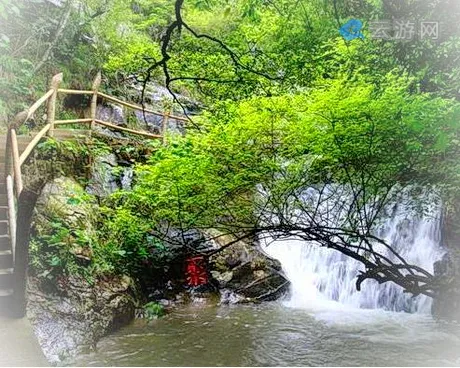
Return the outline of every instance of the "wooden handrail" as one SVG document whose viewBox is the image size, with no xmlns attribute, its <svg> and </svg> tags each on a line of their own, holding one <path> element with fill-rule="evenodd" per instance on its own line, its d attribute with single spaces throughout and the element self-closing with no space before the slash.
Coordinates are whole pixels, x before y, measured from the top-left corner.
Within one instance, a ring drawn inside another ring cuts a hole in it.
<svg viewBox="0 0 460 368">
<path fill-rule="evenodd" d="M 152 114 L 159 116 L 165 116 L 165 113 L 158 112 L 150 109 L 144 108 L 140 105 L 135 104 L 124 101 L 99 91 L 98 91 L 96 95 L 110 101 L 132 109 L 139 111 L 143 111 L 147 113 Z M 58 93 L 70 94 L 79 95 L 94 95 L 94 90 L 83 90 L 61 89 L 57 89 Z M 169 117 L 170 118 L 181 121 L 188 122 L 188 119 L 180 116 L 170 114 Z"/>
<path fill-rule="evenodd" d="M 148 109 L 144 109 L 142 106 L 126 102 L 114 97 L 101 92 L 98 92 L 98 96 L 102 97 L 107 100 L 111 101 L 126 107 L 140 111 L 142 111 L 159 116 L 163 116 L 164 114 Z"/>
<path fill-rule="evenodd" d="M 5 168 L 6 175 L 10 175 L 10 179 L 14 179 L 14 186 L 16 197 L 19 196 L 23 188 L 21 168 L 40 141 L 47 134 L 52 137 L 55 126 L 69 124 L 84 124 L 91 123 L 91 129 L 95 123 L 111 129 L 141 136 L 153 139 L 162 139 L 164 143 L 169 119 L 173 119 L 186 122 L 189 120 L 183 117 L 172 115 L 168 112 L 162 113 L 148 109 L 144 109 L 142 106 L 126 102 L 114 97 L 98 91 L 101 80 L 101 76 L 99 72 L 92 84 L 92 90 L 77 90 L 58 88 L 64 74 L 61 73 L 54 76 L 51 81 L 49 90 L 26 110 L 16 115 L 12 124 L 10 124 L 6 145 Z M 122 127 L 96 118 L 96 109 L 98 96 L 102 98 L 134 110 L 141 111 L 163 117 L 161 129 L 161 134 L 155 134 Z M 56 101 L 58 93 L 74 94 L 79 95 L 87 94 L 92 95 L 91 110 L 91 118 L 63 120 L 55 120 Z M 29 119 L 30 119 L 40 106 L 41 106 L 47 101 L 47 124 L 33 138 L 22 153 L 20 155 L 18 144 L 17 133 L 17 129 Z"/>
<path fill-rule="evenodd" d="M 126 102 L 114 97 L 98 91 L 101 80 L 101 76 L 99 72 L 92 85 L 92 90 L 77 90 L 57 88 L 62 80 L 63 74 L 59 73 L 52 78 L 50 85 L 51 88 L 28 109 L 18 114 L 11 125 L 8 134 L 8 138 L 6 144 L 6 156 L 5 169 L 9 171 L 10 158 L 13 158 L 12 173 L 16 186 L 16 192 L 18 196 L 22 189 L 21 167 L 42 138 L 48 133 L 51 137 L 53 134 L 54 126 L 58 125 L 73 124 L 84 124 L 88 123 L 101 125 L 116 130 L 155 139 L 160 138 L 165 142 L 165 135 L 167 128 L 169 118 L 182 121 L 189 121 L 185 118 L 169 114 L 169 112 L 162 113 L 148 109 L 144 109 L 142 106 Z M 97 97 L 101 97 L 108 100 L 129 108 L 163 117 L 161 130 L 161 134 L 154 134 L 122 127 L 111 123 L 96 119 L 96 109 Z M 58 93 L 74 94 L 79 95 L 86 94 L 93 95 L 91 106 L 91 118 L 63 120 L 54 120 L 55 113 L 56 99 Z M 19 157 L 17 135 L 16 130 L 29 119 L 45 102 L 48 102 L 47 120 L 47 124 L 32 140 Z"/>
<path fill-rule="evenodd" d="M 11 168 L 11 158 L 12 160 L 11 153 L 11 133 L 9 128 L 8 130 L 6 139 L 5 156 L 5 167 L 4 165 L 5 171 L 5 175 L 11 175 L 13 174 Z"/>
<path fill-rule="evenodd" d="M 63 73 L 53 76 L 49 90 L 26 110 L 16 115 L 8 130 L 5 150 L 5 169 L 7 193 L 10 238 L 14 260 L 16 259 L 15 255 L 16 235 L 18 215 L 16 204 L 23 190 L 22 167 L 39 143 L 47 134 L 52 138 L 55 126 L 70 124 L 91 124 L 90 129 L 83 131 L 90 136 L 95 124 L 100 125 L 114 130 L 145 137 L 151 139 L 162 139 L 165 145 L 169 118 L 185 122 L 189 120 L 183 117 L 170 115 L 169 111 L 162 113 L 148 109 L 144 109 L 142 106 L 126 102 L 99 91 L 101 79 L 100 72 L 94 79 L 91 90 L 82 90 L 62 89 L 58 87 L 62 81 Z M 98 97 L 108 100 L 128 108 L 162 117 L 161 135 L 122 127 L 96 118 L 96 110 Z M 91 114 L 89 118 L 62 120 L 55 120 L 57 97 L 59 93 L 78 95 L 91 95 Z M 20 154 L 17 133 L 18 129 L 33 116 L 33 114 L 45 103 L 47 103 L 47 123 L 32 139 L 22 153 Z"/>
<path fill-rule="evenodd" d="M 141 105 L 138 105 L 126 102 L 101 92 L 98 92 L 98 96 L 102 97 L 108 100 L 127 107 L 135 110 L 142 111 L 159 116 L 165 116 L 165 113 L 159 113 L 159 112 L 148 109 L 144 109 Z M 170 116 L 168 117 L 173 119 L 187 122 L 189 120 L 185 118 L 173 115 L 168 115 Z"/>
<path fill-rule="evenodd" d="M 151 133 L 138 131 L 127 128 L 126 128 L 119 126 L 106 122 L 96 119 L 94 123 L 105 126 L 112 129 L 127 132 L 133 134 L 142 136 L 150 138 L 162 138 L 162 136 L 161 135 L 153 134 Z"/>
<path fill-rule="evenodd" d="M 86 119 L 79 119 L 61 120 L 57 120 L 53 123 L 56 125 L 64 125 L 78 123 L 76 124 L 85 123 L 91 123 L 93 119 L 89 118 L 84 118 Z"/>
<path fill-rule="evenodd" d="M 22 153 L 19 158 L 19 165 L 22 166 L 29 156 L 33 150 L 43 137 L 47 134 L 51 127 L 51 124 L 47 124 L 32 140 L 25 149 Z"/>
<path fill-rule="evenodd" d="M 81 90 L 63 89 L 58 89 L 58 93 L 72 94 L 77 95 L 82 95 L 87 94 L 91 95 L 95 92 L 91 90 Z"/>
<path fill-rule="evenodd" d="M 27 110 L 27 114 L 24 120 L 25 121 L 27 121 L 43 103 L 47 101 L 49 97 L 53 95 L 54 92 L 53 89 L 50 89 L 47 93 L 38 100 Z"/>
<path fill-rule="evenodd" d="M 49 90 L 48 92 L 39 99 L 32 105 L 27 109 L 17 114 L 14 119 L 12 124 L 10 124 L 10 127 L 17 129 L 21 127 L 27 120 L 29 120 L 39 107 L 51 97 L 53 93 L 53 90 Z"/>
</svg>

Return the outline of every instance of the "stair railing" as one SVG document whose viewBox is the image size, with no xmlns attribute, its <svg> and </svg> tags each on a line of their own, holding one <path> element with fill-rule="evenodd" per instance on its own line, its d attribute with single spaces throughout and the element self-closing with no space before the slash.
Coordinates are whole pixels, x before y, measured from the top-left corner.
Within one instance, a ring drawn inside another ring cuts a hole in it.
<svg viewBox="0 0 460 368">
<path fill-rule="evenodd" d="M 101 80 L 101 73 L 97 74 L 92 84 L 92 90 L 86 90 L 61 89 L 59 86 L 63 79 L 64 74 L 60 73 L 52 77 L 49 90 L 28 109 L 18 114 L 8 128 L 5 157 L 5 167 L 10 237 L 14 258 L 17 234 L 17 203 L 23 189 L 22 166 L 44 136 L 54 137 L 56 126 L 71 124 L 89 124 L 89 134 L 97 124 L 111 129 L 141 136 L 150 139 L 160 139 L 166 144 L 165 138 L 170 117 L 179 121 L 188 122 L 187 118 L 172 115 L 168 112 L 159 112 L 147 109 L 142 106 L 126 102 L 99 91 Z M 149 132 L 135 130 L 123 127 L 97 119 L 96 111 L 98 98 L 113 102 L 130 109 L 162 117 L 161 134 L 153 134 Z M 56 120 L 56 103 L 58 94 L 91 95 L 90 118 L 62 120 Z M 47 115 L 46 124 L 32 139 L 22 153 L 20 154 L 17 133 L 20 127 L 29 120 L 40 107 L 46 103 L 47 109 Z"/>
</svg>

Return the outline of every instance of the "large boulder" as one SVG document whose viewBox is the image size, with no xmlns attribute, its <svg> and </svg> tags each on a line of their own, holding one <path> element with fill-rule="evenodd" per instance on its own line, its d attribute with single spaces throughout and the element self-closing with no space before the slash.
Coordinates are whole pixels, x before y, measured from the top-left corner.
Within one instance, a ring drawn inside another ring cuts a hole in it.
<svg viewBox="0 0 460 368">
<path fill-rule="evenodd" d="M 60 280 L 59 293 L 51 293 L 43 290 L 41 281 L 35 278 L 28 278 L 28 298 L 27 315 L 33 326 L 38 340 L 48 361 L 53 364 L 59 363 L 82 352 L 95 347 L 98 340 L 109 333 L 128 323 L 134 318 L 135 310 L 135 287 L 131 279 L 124 277 L 119 277 L 108 280 L 99 280 L 95 283 L 91 283 L 80 277 L 71 277 Z"/>
<path fill-rule="evenodd" d="M 91 168 L 91 178 L 87 188 L 88 193 L 95 195 L 102 198 L 106 197 L 119 189 L 118 178 L 116 172 L 119 168 L 118 167 L 117 157 L 112 153 L 96 157 Z"/>
<path fill-rule="evenodd" d="M 117 125 L 126 125 L 126 120 L 125 113 L 120 105 L 109 103 L 105 105 L 97 105 L 96 117 L 97 119 Z"/>
<path fill-rule="evenodd" d="M 443 212 L 441 234 L 442 232 L 442 243 L 446 252 L 441 260 L 434 263 L 434 274 L 437 284 L 436 295 L 433 300 L 432 309 L 432 315 L 439 319 L 452 320 L 460 321 L 460 201 L 457 200 L 450 204 L 445 206 Z"/>
<path fill-rule="evenodd" d="M 234 302 L 263 301 L 274 300 L 282 296 L 288 289 L 290 283 L 282 272 L 281 266 L 280 262 L 266 255 L 261 249 L 257 241 L 240 241 L 212 256 L 210 260 L 211 274 L 218 284 L 219 288 L 222 290 L 223 302 Z M 233 240 L 228 236 L 219 236 L 216 247 L 223 246 Z"/>
<path fill-rule="evenodd" d="M 36 204 L 36 214 L 35 221 L 39 220 L 43 216 L 54 214 L 62 218 L 72 222 L 72 225 L 77 226 L 87 223 L 87 213 L 92 211 L 96 203 L 91 197 L 85 197 L 85 189 L 75 180 L 68 177 L 58 177 L 45 185 L 42 190 Z"/>
<path fill-rule="evenodd" d="M 44 268 L 47 262 L 46 258 L 49 254 L 48 244 L 53 247 L 53 251 L 57 251 L 56 244 L 50 244 L 50 237 L 57 239 L 57 233 L 64 229 L 70 229 L 69 238 L 59 248 L 61 259 L 64 254 L 71 256 L 73 255 L 76 261 L 84 264 L 90 261 L 92 256 L 92 251 L 89 243 L 86 245 L 72 241 L 71 234 L 80 231 L 84 232 L 89 239 L 98 237 L 95 225 L 99 211 L 96 199 L 92 196 L 85 192 L 84 188 L 72 178 L 64 177 L 59 177 L 46 184 L 37 200 L 32 223 L 32 236 L 34 240 L 41 239 L 42 242 L 32 241 L 30 253 L 32 266 L 37 265 L 36 269 L 32 267 L 32 271 L 39 271 L 40 268 Z"/>
<path fill-rule="evenodd" d="M 432 312 L 433 316 L 439 319 L 452 320 L 460 321 L 460 201 L 458 200 L 445 205 L 443 211 L 441 232 L 442 236 L 442 242 L 445 252 L 444 256 L 434 264 L 434 274 L 437 283 L 436 294 L 432 306 Z"/>
<path fill-rule="evenodd" d="M 71 178 L 60 177 L 45 185 L 37 201 L 33 221 L 33 236 L 30 249 L 30 266 L 27 291 L 27 314 L 33 325 L 40 344 L 46 356 L 51 363 L 57 363 L 89 347 L 94 346 L 98 339 L 132 320 L 134 315 L 136 286 L 131 279 L 125 276 L 107 276 L 103 278 L 92 273 L 89 267 L 96 256 L 93 252 L 92 242 L 98 235 L 96 227 L 99 211 L 96 198 L 86 192 L 82 186 Z"/>
<path fill-rule="evenodd" d="M 434 276 L 436 277 L 439 286 L 436 292 L 437 294 L 433 301 L 432 308 L 432 313 L 435 318 L 460 321 L 460 254 L 459 250 L 453 250 L 451 249 L 444 255 L 442 259 L 434 264 Z"/>
</svg>

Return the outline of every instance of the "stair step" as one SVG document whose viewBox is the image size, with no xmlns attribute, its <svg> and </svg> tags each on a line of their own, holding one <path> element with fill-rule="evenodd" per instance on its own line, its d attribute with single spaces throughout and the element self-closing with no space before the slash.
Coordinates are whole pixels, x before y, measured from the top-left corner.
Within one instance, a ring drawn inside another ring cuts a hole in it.
<svg viewBox="0 0 460 368">
<path fill-rule="evenodd" d="M 0 220 L 0 235 L 7 235 L 9 230 L 8 221 L 6 220 Z"/>
<path fill-rule="evenodd" d="M 8 204 L 7 196 L 5 195 L 1 195 L 0 193 L 0 206 L 7 206 Z"/>
<path fill-rule="evenodd" d="M 3 220 L 8 220 L 8 210 L 9 212 L 8 206 L 0 206 L 0 221 Z"/>
<path fill-rule="evenodd" d="M 11 268 L 13 265 L 13 260 L 12 251 L 10 250 L 3 250 L 1 251 L 0 252 L 0 269 L 4 269 Z"/>
<path fill-rule="evenodd" d="M 3 289 L 5 290 L 0 289 L 0 297 L 5 297 L 13 295 L 13 289 Z"/>
<path fill-rule="evenodd" d="M 13 272 L 9 273 L 0 273 L 0 290 L 2 290 L 9 289 L 13 287 Z"/>
<path fill-rule="evenodd" d="M 11 249 L 10 239 L 9 235 L 0 235 L 0 251 L 6 250 L 10 251 Z"/>
</svg>

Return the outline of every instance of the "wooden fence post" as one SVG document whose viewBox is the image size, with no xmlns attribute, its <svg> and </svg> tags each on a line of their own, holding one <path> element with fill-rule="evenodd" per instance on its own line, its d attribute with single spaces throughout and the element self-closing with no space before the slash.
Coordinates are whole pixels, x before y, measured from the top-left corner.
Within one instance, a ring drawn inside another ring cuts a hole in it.
<svg viewBox="0 0 460 368">
<path fill-rule="evenodd" d="M 17 198 L 20 195 L 23 189 L 22 176 L 19 156 L 19 152 L 17 136 L 16 131 L 15 129 L 11 129 L 10 132 L 11 144 L 13 160 L 14 178 L 15 179 Z"/>
<path fill-rule="evenodd" d="M 9 127 L 7 134 L 6 148 L 5 153 L 5 171 L 6 175 L 14 175 L 13 167 L 11 163 L 12 158 L 11 137 L 11 129 L 18 129 L 16 128 L 20 126 L 25 122 L 27 115 L 27 110 L 21 112 L 16 115 L 13 122 Z"/>
<path fill-rule="evenodd" d="M 90 129 L 90 135 L 94 127 L 96 118 L 97 106 L 98 91 L 101 83 L 101 72 L 98 72 L 93 82 L 92 87 L 93 94 L 91 104 L 91 112 L 90 110 L 91 116 L 90 115 L 91 119 L 92 119 Z"/>
<path fill-rule="evenodd" d="M 47 123 L 50 124 L 50 127 L 48 135 L 53 138 L 54 132 L 54 126 L 55 116 L 56 102 L 59 84 L 61 83 L 63 78 L 63 74 L 59 73 L 52 78 L 50 85 L 50 89 L 53 89 L 53 93 L 51 96 L 48 101 L 47 108 Z"/>
<path fill-rule="evenodd" d="M 17 219 L 15 206 L 14 185 L 13 180 L 11 175 L 8 175 L 6 179 L 7 196 L 8 206 L 8 217 L 9 223 L 10 237 L 13 255 L 13 260 L 15 255 L 16 245 L 16 231 L 17 227 L 16 223 Z"/>
<path fill-rule="evenodd" d="M 162 126 L 161 134 L 162 136 L 162 141 L 163 145 L 166 145 L 166 135 L 168 127 L 168 123 L 169 119 L 170 111 L 168 111 L 163 115 Z"/>
</svg>

